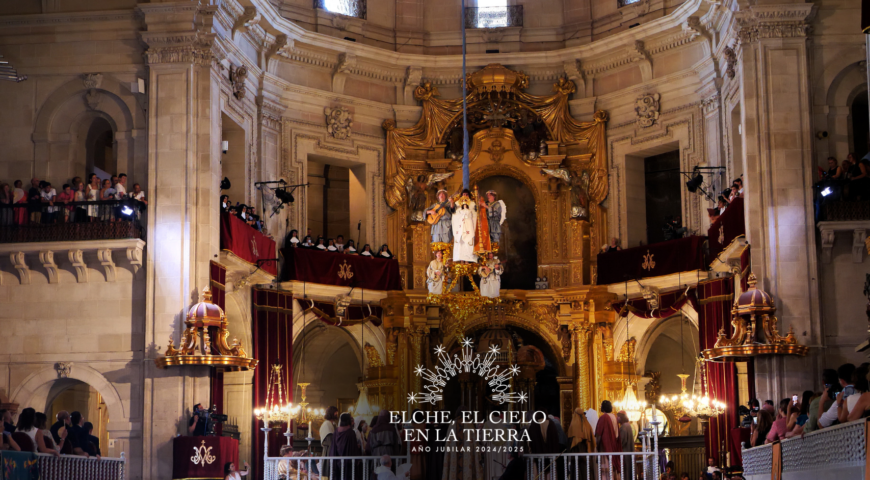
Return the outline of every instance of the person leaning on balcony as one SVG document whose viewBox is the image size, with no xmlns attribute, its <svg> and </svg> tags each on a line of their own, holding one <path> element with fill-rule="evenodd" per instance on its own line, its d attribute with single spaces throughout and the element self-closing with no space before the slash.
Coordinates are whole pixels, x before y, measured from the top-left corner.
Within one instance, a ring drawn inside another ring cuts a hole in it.
<svg viewBox="0 0 870 480">
<path fill-rule="evenodd" d="M 748 448 L 759 446 L 764 444 L 766 438 L 772 428 L 773 418 L 771 414 L 765 409 L 762 409 L 757 412 L 757 423 L 753 423 L 752 427 L 752 431 L 749 443 Z"/>
<path fill-rule="evenodd" d="M 70 416 L 72 426 L 69 431 L 73 438 L 73 453 L 76 455 L 81 455 L 87 457 L 94 456 L 98 459 L 100 459 L 100 455 L 98 453 L 91 445 L 89 440 L 87 431 L 83 428 L 84 419 L 80 412 L 76 411 L 73 411 Z"/>
<path fill-rule="evenodd" d="M 42 453 L 51 454 L 55 456 L 59 456 L 59 452 L 49 447 L 45 444 L 43 431 L 36 427 L 36 411 L 32 408 L 25 408 L 19 416 L 16 431 L 24 433 L 30 438 L 33 445 L 35 453 Z"/>
<path fill-rule="evenodd" d="M 867 378 L 868 372 L 867 364 L 863 364 L 853 372 L 853 384 L 857 393 L 850 396 L 845 402 L 847 408 L 842 408 L 838 409 L 838 415 L 841 423 L 853 421 L 870 416 L 870 385 Z"/>
<path fill-rule="evenodd" d="M 808 418 L 803 427 L 803 433 L 808 433 L 819 429 L 818 420 L 821 412 L 827 411 L 833 403 L 835 394 L 833 391 L 826 393 L 821 393 L 813 397 L 807 411 Z M 839 386 L 836 370 L 830 369 L 824 369 L 822 375 L 823 389 L 835 384 Z"/>
<path fill-rule="evenodd" d="M 56 196 L 56 202 L 65 205 L 60 208 L 60 217 L 63 223 L 75 220 L 74 213 L 71 219 L 70 217 L 72 213 L 73 207 L 68 205 L 69 203 L 74 201 L 75 196 L 70 185 L 68 184 L 63 184 L 62 191 Z"/>
<path fill-rule="evenodd" d="M 20 180 L 15 180 L 13 191 L 13 204 L 17 205 L 22 204 L 27 204 L 28 198 L 23 188 L 23 182 Z M 27 209 L 22 207 L 14 208 L 14 223 L 17 225 L 22 225 L 26 223 L 27 219 Z"/>
<path fill-rule="evenodd" d="M 56 191 L 52 186 L 50 182 L 42 182 L 41 200 L 44 205 L 48 205 L 45 210 L 42 216 L 42 223 L 50 224 L 55 223 L 58 211 L 58 207 L 54 205 L 57 195 Z"/>
<path fill-rule="evenodd" d="M 780 401 L 777 413 L 777 419 L 774 421 L 769 433 L 766 437 L 765 443 L 771 443 L 785 438 L 785 434 L 787 433 L 788 409 L 792 399 L 787 398 Z"/>
<path fill-rule="evenodd" d="M 840 366 L 837 371 L 838 381 L 838 385 L 833 385 L 829 389 L 827 385 L 823 395 L 826 394 L 833 388 L 839 387 L 841 390 L 837 395 L 835 401 L 828 410 L 821 414 L 818 423 L 821 428 L 826 428 L 834 424 L 838 419 L 838 407 L 840 399 L 846 399 L 855 393 L 855 389 L 851 382 L 855 367 L 852 363 L 848 363 Z"/>
<path fill-rule="evenodd" d="M 30 217 L 30 223 L 40 223 L 41 219 L 42 203 L 41 191 L 43 184 L 35 177 L 31 179 L 31 187 L 28 192 L 27 198 L 28 210 Z"/>
</svg>

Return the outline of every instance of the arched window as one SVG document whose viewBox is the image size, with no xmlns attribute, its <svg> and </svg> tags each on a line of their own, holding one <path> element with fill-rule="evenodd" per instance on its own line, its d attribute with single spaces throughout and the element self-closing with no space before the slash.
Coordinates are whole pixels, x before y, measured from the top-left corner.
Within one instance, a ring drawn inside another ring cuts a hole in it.
<svg viewBox="0 0 870 480">
<path fill-rule="evenodd" d="M 467 22 L 467 25 L 473 28 L 495 28 L 513 26 L 509 18 L 509 13 L 508 0 L 478 0 L 477 5 L 476 14 L 473 22 Z"/>
<path fill-rule="evenodd" d="M 353 17 L 364 19 L 366 18 L 366 0 L 316 0 L 314 5 L 318 8 L 321 8 L 327 11 L 338 14 Z"/>
</svg>

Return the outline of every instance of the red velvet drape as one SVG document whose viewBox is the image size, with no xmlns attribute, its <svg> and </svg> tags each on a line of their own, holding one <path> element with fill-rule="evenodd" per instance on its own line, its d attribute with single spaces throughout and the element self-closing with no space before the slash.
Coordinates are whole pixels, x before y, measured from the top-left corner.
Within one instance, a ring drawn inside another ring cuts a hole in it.
<svg viewBox="0 0 870 480">
<path fill-rule="evenodd" d="M 273 364 L 282 364 L 286 382 L 285 391 L 289 402 L 293 400 L 293 393 L 289 388 L 292 384 L 292 340 L 293 300 L 292 293 L 252 288 L 253 302 L 252 306 L 254 355 L 259 361 L 258 367 L 255 371 L 253 381 L 253 408 L 265 407 L 268 388 L 268 378 Z M 263 426 L 262 422 L 252 416 L 252 452 L 254 459 L 252 466 L 254 470 L 251 478 L 259 478 L 263 471 L 264 437 L 260 430 Z M 269 445 L 269 456 L 279 456 L 280 445 L 286 444 L 286 439 L 283 435 L 285 427 L 270 432 Z"/>
<path fill-rule="evenodd" d="M 731 450 L 730 430 L 738 424 L 739 420 L 737 411 L 739 403 L 739 395 L 735 365 L 731 363 L 704 362 L 706 371 L 702 385 L 703 393 L 727 404 L 726 413 L 710 420 L 705 437 L 706 455 L 724 463 L 724 454 Z M 730 312 L 733 300 L 733 276 L 700 283 L 696 289 L 697 297 L 691 300 L 698 314 L 700 344 L 701 350 L 714 347 L 720 328 L 724 328 L 726 335 L 731 336 Z"/>
<path fill-rule="evenodd" d="M 212 294 L 212 302 L 225 311 L 225 291 L 224 287 L 226 279 L 226 267 L 218 262 L 210 261 L 210 287 Z M 211 391 L 211 398 L 209 406 L 216 405 L 218 413 L 224 413 L 225 409 L 223 391 L 224 380 L 223 371 L 212 369 L 210 373 Z M 215 431 L 218 436 L 222 436 L 222 424 L 215 425 Z M 217 333 L 215 328 L 214 335 Z"/>
</svg>

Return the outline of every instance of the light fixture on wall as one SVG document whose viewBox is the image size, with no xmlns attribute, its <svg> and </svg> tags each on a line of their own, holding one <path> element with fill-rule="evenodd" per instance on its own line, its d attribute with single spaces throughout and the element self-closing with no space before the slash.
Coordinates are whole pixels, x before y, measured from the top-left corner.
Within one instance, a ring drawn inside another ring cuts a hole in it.
<svg viewBox="0 0 870 480">
<path fill-rule="evenodd" d="M 224 178 L 220 183 L 220 189 L 223 190 L 227 190 L 231 188 L 231 183 L 228 177 L 224 177 Z"/>
<path fill-rule="evenodd" d="M 828 132 L 826 131 L 820 131 L 816 133 L 816 138 L 820 140 L 821 140 L 828 137 Z"/>
<path fill-rule="evenodd" d="M 221 149 L 223 154 L 227 154 L 228 152 L 228 147 L 229 143 L 227 140 L 223 140 L 221 143 Z"/>
</svg>

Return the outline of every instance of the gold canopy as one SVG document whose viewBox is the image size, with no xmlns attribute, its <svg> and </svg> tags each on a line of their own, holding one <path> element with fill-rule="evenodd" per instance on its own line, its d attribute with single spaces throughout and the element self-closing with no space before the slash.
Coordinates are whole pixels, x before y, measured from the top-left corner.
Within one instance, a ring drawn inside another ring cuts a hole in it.
<svg viewBox="0 0 870 480">
<path fill-rule="evenodd" d="M 204 365 L 222 368 L 230 370 L 248 370 L 256 367 L 258 360 L 252 358 L 248 358 L 238 339 L 234 339 L 232 345 L 227 345 L 227 339 L 229 335 L 228 324 L 223 310 L 212 302 L 211 290 L 207 286 L 202 293 L 202 300 L 189 309 L 185 323 L 186 328 L 182 335 L 180 349 L 176 349 L 171 334 L 165 356 L 155 359 L 156 365 L 161 368 L 172 366 L 193 365 Z"/>
<path fill-rule="evenodd" d="M 701 351 L 703 357 L 708 360 L 737 361 L 759 355 L 782 354 L 805 356 L 809 350 L 807 346 L 797 344 L 792 327 L 785 337 L 780 336 L 777 326 L 778 320 L 774 315 L 776 308 L 773 300 L 770 295 L 756 287 L 757 277 L 751 272 L 747 281 L 749 289 L 739 297 L 732 310 L 732 323 L 734 330 L 730 339 L 725 335 L 724 328 L 720 329 L 717 340 L 713 348 Z"/>
</svg>

